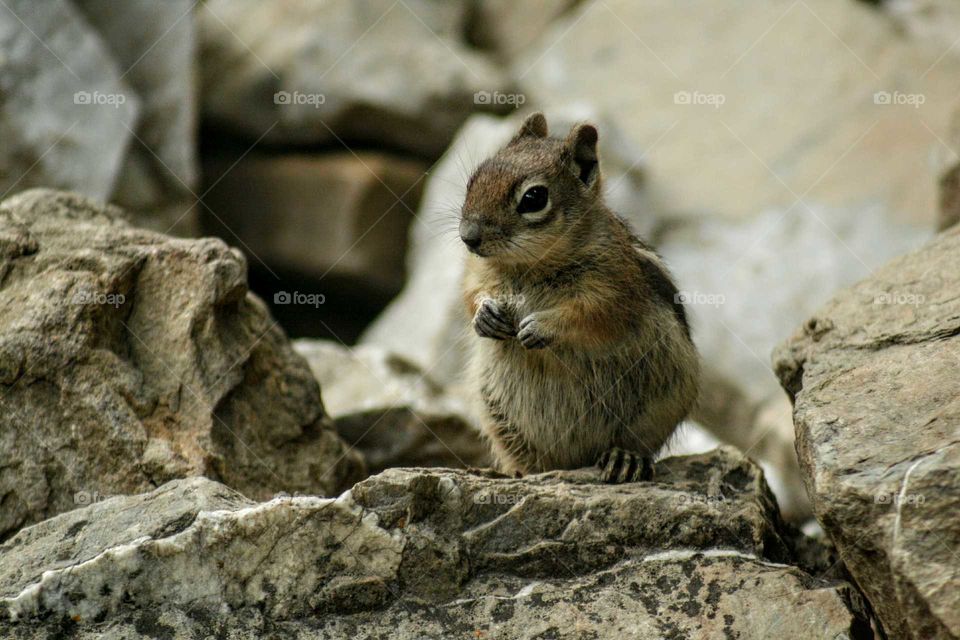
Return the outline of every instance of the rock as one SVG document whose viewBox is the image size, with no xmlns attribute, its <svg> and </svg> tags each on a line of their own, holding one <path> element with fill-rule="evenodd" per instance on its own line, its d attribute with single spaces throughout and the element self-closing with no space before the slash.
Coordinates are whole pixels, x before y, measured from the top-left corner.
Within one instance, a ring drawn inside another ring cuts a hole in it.
<svg viewBox="0 0 960 640">
<path fill-rule="evenodd" d="M 316 340 L 295 340 L 294 350 L 305 358 L 323 390 L 324 405 L 342 438 L 363 453 L 369 472 L 376 473 L 390 467 L 410 466 L 423 467 L 485 467 L 490 465 L 488 449 L 469 417 L 470 413 L 459 395 L 446 391 L 415 364 L 377 347 L 366 345 L 348 348 L 332 342 Z"/>
<path fill-rule="evenodd" d="M 666 476 L 655 484 L 599 485 L 594 470 L 549 473 L 520 480 L 477 475 L 455 470 L 393 469 L 365 480 L 338 498 L 281 497 L 254 506 L 209 480 L 178 481 L 147 495 L 114 499 L 27 528 L 0 547 L 0 613 L 20 637 L 41 637 L 68 624 L 74 637 L 120 638 L 151 629 L 151 635 L 202 636 L 366 637 L 389 630 L 390 637 L 622 638 L 625 631 L 644 637 L 769 637 L 774 629 L 789 629 L 792 638 L 870 637 L 870 626 L 857 592 L 841 579 L 815 576 L 793 564 L 795 551 L 758 469 L 730 449 L 702 456 L 672 459 L 661 465 Z M 150 522 L 123 530 L 141 509 L 151 512 Z M 49 560 L 20 565 L 17 556 Z M 80 540 L 62 547 L 61 538 Z"/>
<path fill-rule="evenodd" d="M 506 120 L 478 114 L 468 121 L 444 156 L 436 165 L 427 181 L 418 213 L 410 231 L 407 265 L 408 278 L 403 290 L 361 336 L 361 343 L 376 345 L 413 362 L 439 380 L 456 380 L 464 370 L 467 351 L 465 340 L 469 326 L 462 303 L 461 288 L 465 250 L 458 236 L 457 225 L 468 178 L 476 166 L 509 140 L 522 121 L 522 114 Z M 642 152 L 619 140 L 618 129 L 601 115 L 578 104 L 569 108 L 546 113 L 551 131 L 565 132 L 574 121 L 587 120 L 599 122 L 601 135 L 600 150 L 608 201 L 616 210 L 624 212 L 640 231 L 648 234 L 663 222 L 643 189 Z M 635 209 L 638 203 L 648 205 Z"/>
<path fill-rule="evenodd" d="M 500 59 L 509 60 L 518 55 L 533 43 L 558 17 L 571 10 L 581 0 L 542 0 L 536 3 L 527 3 L 508 0 L 477 0 L 470 22 L 469 39 L 479 47 L 495 52 Z"/>
<path fill-rule="evenodd" d="M 657 246 L 674 272 L 705 367 L 703 393 L 693 418 L 747 454 L 769 462 L 784 475 L 784 490 L 777 494 L 786 518 L 800 522 L 812 515 L 796 461 L 792 417 L 789 405 L 768 362 L 769 353 L 795 328 L 797 318 L 813 313 L 833 292 L 856 281 L 891 258 L 921 245 L 929 232 L 888 219 L 879 224 L 865 224 L 857 211 L 843 209 L 786 215 L 774 210 L 747 221 L 706 220 L 674 227 L 662 235 Z"/>
<path fill-rule="evenodd" d="M 30 0 L 9 0 L 0 12 L 0 125 L 0 197 L 35 186 L 76 189 L 102 201 L 110 196 L 130 143 L 140 109 L 140 101 L 123 77 L 123 73 L 100 37 L 74 6 L 65 0 L 52 0 L 37 3 Z"/>
<path fill-rule="evenodd" d="M 319 155 L 259 155 L 251 153 L 238 162 L 233 157 L 205 161 L 204 172 L 208 183 L 201 217 L 204 233 L 217 235 L 245 250 L 251 263 L 263 262 L 268 269 L 295 274 L 326 287 L 314 293 L 333 295 L 332 282 L 341 282 L 343 288 L 370 288 L 378 298 L 388 299 L 402 288 L 408 228 L 420 197 L 426 164 L 381 153 L 363 152 L 344 152 Z"/>
<path fill-rule="evenodd" d="M 2 202 L 0 211 L 0 383 L 0 536 L 100 496 L 146 491 L 174 478 L 197 475 L 213 477 L 255 499 L 281 490 L 331 494 L 362 476 L 362 462 L 334 433 L 322 407 L 318 387 L 303 359 L 296 355 L 260 301 L 246 290 L 246 265 L 240 253 L 217 240 L 178 240 L 128 226 L 117 208 L 104 207 L 75 194 L 34 189 Z"/>
<path fill-rule="evenodd" d="M 863 281 L 842 292 L 810 318 L 774 355 L 775 368 L 783 385 L 793 397 L 799 460 L 817 517 L 884 625 L 888 638 L 954 638 L 960 636 L 960 609 L 956 606 L 960 584 L 960 471 L 960 379 L 956 376 L 960 344 L 960 228 L 944 232 L 923 249 L 894 260 Z"/>
<path fill-rule="evenodd" d="M 939 165 L 941 170 L 939 183 L 940 191 L 938 229 L 942 231 L 960 222 L 960 156 L 955 149 L 960 149 L 960 109 L 954 113 L 951 124 L 949 140 L 951 146 L 943 145 L 943 152 L 939 158 Z"/>
<path fill-rule="evenodd" d="M 491 99 L 508 91 L 504 74 L 482 54 L 470 48 L 458 36 L 464 31 L 469 2 L 432 2 L 392 3 L 388 0 L 317 2 L 298 0 L 281 3 L 263 3 L 252 0 L 215 0 L 204 3 L 200 11 L 203 111 L 213 122 L 257 140 L 287 144 L 377 143 L 431 156 L 440 155 L 461 123 L 475 108 L 508 109 L 511 105 Z"/>
<path fill-rule="evenodd" d="M 949 80 L 960 74 L 960 56 L 943 56 L 945 47 L 924 47 L 899 33 L 889 18 L 865 3 L 812 0 L 798 3 L 751 0 L 731 6 L 706 2 L 684 11 L 668 0 L 641 2 L 614 0 L 582 4 L 552 25 L 514 66 L 513 73 L 529 105 L 559 106 L 588 96 L 621 127 L 624 137 L 648 152 L 645 157 L 651 186 L 679 210 L 727 219 L 750 218 L 769 210 L 796 215 L 844 209 L 858 212 L 865 226 L 884 216 L 930 229 L 936 198 L 930 155 L 943 137 L 956 97 Z M 691 47 L 708 33 L 710 45 Z"/>
<path fill-rule="evenodd" d="M 931 55 L 960 57 L 960 50 L 956 47 L 958 30 L 960 26 L 960 6 L 950 0 L 884 0 L 878 3 L 879 7 L 901 33 L 906 35 L 911 45 L 915 47 L 926 47 Z"/>
<path fill-rule="evenodd" d="M 141 100 L 142 108 L 133 138 L 111 201 L 139 211 L 189 199 L 197 185 L 196 147 L 197 102 L 194 78 L 195 35 L 192 0 L 174 0 L 157 3 L 150 0 L 129 0 L 119 4 L 110 0 L 76 0 L 77 6 L 106 42 L 122 73 L 122 78 L 131 85 Z"/>
</svg>

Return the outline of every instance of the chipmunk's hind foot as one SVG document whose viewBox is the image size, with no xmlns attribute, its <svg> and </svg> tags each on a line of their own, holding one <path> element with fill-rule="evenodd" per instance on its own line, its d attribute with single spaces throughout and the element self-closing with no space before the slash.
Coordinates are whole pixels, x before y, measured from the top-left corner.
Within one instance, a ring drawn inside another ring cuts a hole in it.
<svg viewBox="0 0 960 640">
<path fill-rule="evenodd" d="M 641 455 L 633 452 L 618 448 L 613 448 L 601 455 L 597 463 L 601 471 L 601 481 L 610 484 L 615 484 L 639 481 L 649 481 L 653 479 L 654 473 L 653 461 L 650 457 Z"/>
</svg>

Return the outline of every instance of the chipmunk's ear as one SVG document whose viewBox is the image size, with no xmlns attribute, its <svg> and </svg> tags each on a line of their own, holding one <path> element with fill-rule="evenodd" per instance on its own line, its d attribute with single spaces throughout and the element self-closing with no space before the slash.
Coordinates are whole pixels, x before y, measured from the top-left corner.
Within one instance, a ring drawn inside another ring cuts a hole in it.
<svg viewBox="0 0 960 640">
<path fill-rule="evenodd" d="M 598 133 L 596 128 L 589 124 L 579 124 L 572 129 L 566 140 L 566 145 L 569 152 L 573 171 L 588 189 L 593 189 L 599 182 L 599 170 L 597 149 Z"/>
<path fill-rule="evenodd" d="M 518 131 L 511 140 L 509 144 L 515 144 L 521 140 L 529 137 L 536 138 L 545 138 L 548 134 L 548 128 L 546 118 L 542 112 L 535 112 L 526 118 Z"/>
</svg>

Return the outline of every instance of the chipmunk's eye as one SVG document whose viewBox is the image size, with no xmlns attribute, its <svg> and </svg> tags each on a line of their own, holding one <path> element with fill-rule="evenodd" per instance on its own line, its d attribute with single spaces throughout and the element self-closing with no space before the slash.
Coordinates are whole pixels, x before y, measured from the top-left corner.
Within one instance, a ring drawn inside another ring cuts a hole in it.
<svg viewBox="0 0 960 640">
<path fill-rule="evenodd" d="M 542 186 L 533 186 L 524 193 L 519 202 L 517 208 L 517 212 L 521 214 L 540 211 L 548 204 L 548 191 L 546 187 Z"/>
</svg>

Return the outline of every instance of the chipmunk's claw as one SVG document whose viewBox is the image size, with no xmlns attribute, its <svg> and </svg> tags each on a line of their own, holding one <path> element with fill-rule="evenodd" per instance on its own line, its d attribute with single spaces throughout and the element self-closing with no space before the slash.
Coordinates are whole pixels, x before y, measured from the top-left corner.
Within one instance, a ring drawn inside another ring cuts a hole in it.
<svg viewBox="0 0 960 640">
<path fill-rule="evenodd" d="M 473 322 L 474 329 L 479 336 L 499 340 L 505 340 L 516 335 L 516 330 L 507 314 L 493 299 L 488 298 L 483 300 L 478 309 Z"/>
<path fill-rule="evenodd" d="M 612 484 L 640 481 L 651 481 L 654 476 L 654 470 L 652 458 L 618 448 L 612 448 L 600 456 L 597 465 L 601 471 L 601 482 Z"/>
<path fill-rule="evenodd" d="M 547 347 L 551 341 L 544 331 L 534 315 L 532 314 L 523 319 L 520 323 L 519 329 L 517 333 L 517 337 L 523 347 L 527 349 L 541 349 Z"/>
</svg>

